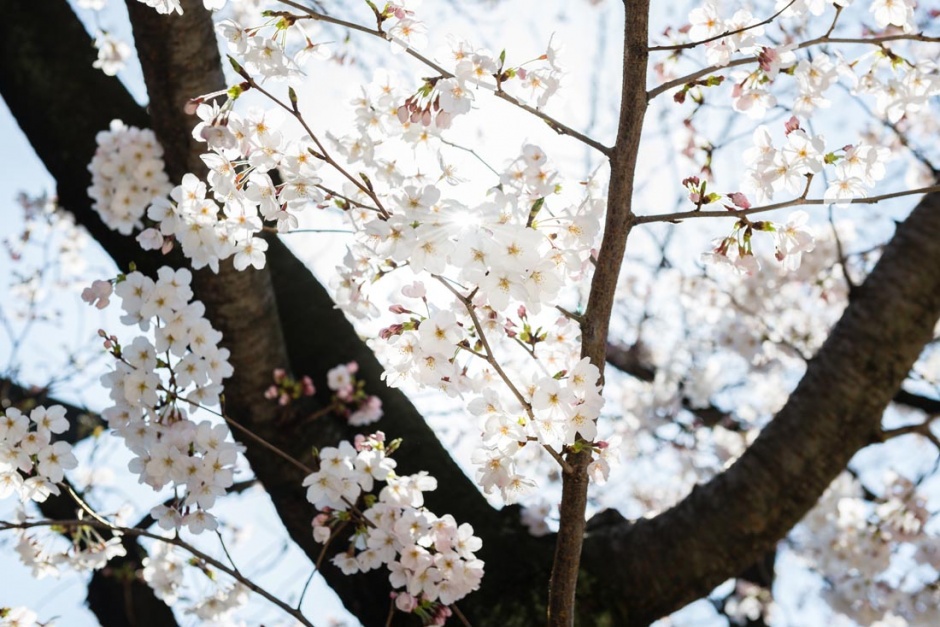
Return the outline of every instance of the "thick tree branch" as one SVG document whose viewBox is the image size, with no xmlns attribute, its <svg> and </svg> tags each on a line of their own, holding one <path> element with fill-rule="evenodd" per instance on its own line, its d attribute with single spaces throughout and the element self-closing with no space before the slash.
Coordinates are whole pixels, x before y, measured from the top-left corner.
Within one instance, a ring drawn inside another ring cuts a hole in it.
<svg viewBox="0 0 940 627">
<path fill-rule="evenodd" d="M 856 452 L 879 430 L 881 416 L 932 334 L 940 309 L 940 194 L 927 195 L 898 230 L 873 271 L 855 295 L 823 347 L 809 363 L 805 375 L 787 403 L 743 456 L 728 470 L 694 491 L 681 503 L 654 519 L 607 524 L 585 541 L 585 568 L 598 578 L 604 601 L 622 625 L 644 625 L 700 597 L 772 548 L 810 508 Z"/>
</svg>

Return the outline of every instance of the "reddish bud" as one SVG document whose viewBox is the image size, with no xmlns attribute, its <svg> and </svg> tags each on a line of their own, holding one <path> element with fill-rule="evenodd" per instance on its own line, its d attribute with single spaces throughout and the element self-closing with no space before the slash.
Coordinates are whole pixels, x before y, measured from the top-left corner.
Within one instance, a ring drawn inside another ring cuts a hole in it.
<svg viewBox="0 0 940 627">
<path fill-rule="evenodd" d="M 785 122 L 785 134 L 788 135 L 792 132 L 800 129 L 800 125 L 799 121 L 796 116 L 792 116 Z"/>
<path fill-rule="evenodd" d="M 735 192 L 728 195 L 734 205 L 739 208 L 746 209 L 750 208 L 750 203 L 744 194 L 740 192 Z"/>
<path fill-rule="evenodd" d="M 184 107 L 184 112 L 188 115 L 194 115 L 199 105 L 203 103 L 203 99 L 201 97 L 197 97 L 189 100 Z"/>
</svg>

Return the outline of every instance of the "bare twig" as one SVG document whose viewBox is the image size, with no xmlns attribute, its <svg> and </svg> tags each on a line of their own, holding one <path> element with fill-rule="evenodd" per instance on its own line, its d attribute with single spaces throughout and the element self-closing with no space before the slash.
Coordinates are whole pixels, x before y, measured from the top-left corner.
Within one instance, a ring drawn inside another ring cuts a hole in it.
<svg viewBox="0 0 940 627">
<path fill-rule="evenodd" d="M 78 529 L 83 528 L 92 528 L 98 530 L 106 530 L 112 532 L 135 537 L 144 537 L 180 547 L 188 552 L 201 561 L 228 575 L 280 608 L 306 627 L 314 627 L 312 623 L 300 612 L 291 607 L 260 586 L 223 563 L 177 537 L 167 537 L 141 529 L 130 527 L 123 527 L 112 524 L 106 521 L 81 519 L 71 520 L 43 520 L 14 523 L 0 520 L 0 530 L 25 529 L 43 527 L 57 527 Z"/>
<path fill-rule="evenodd" d="M 650 52 L 669 51 L 675 51 L 691 49 L 700 45 L 745 32 L 771 23 L 794 4 L 797 0 L 792 0 L 768 18 L 759 22 L 697 41 L 680 44 L 657 46 L 648 47 Z M 836 8 L 841 11 L 841 6 Z"/>
<path fill-rule="evenodd" d="M 690 211 L 636 217 L 636 224 L 642 224 L 660 222 L 674 222 L 687 219 L 709 217 L 728 217 L 739 218 L 759 213 L 771 211 L 792 206 L 832 204 L 823 199 L 813 199 L 801 197 L 786 201 L 745 209 L 721 211 Z M 838 201 L 849 204 L 875 204 L 882 201 L 907 196 L 940 192 L 940 185 L 933 185 L 914 189 L 889 193 L 870 197 Z"/>
<path fill-rule="evenodd" d="M 511 95 L 503 91 L 497 86 L 489 86 L 494 88 L 494 94 L 503 100 L 539 118 L 557 133 L 575 138 L 605 155 L 609 155 L 612 149 L 562 123 L 538 109 L 523 102 Z M 291 0 L 277 0 L 281 3 L 303 12 L 306 18 L 333 24 L 371 35 L 392 42 L 391 36 L 383 31 L 339 19 L 320 13 Z M 452 78 L 456 76 L 409 46 L 403 50 L 411 56 L 436 72 L 443 78 Z M 303 16 L 289 16 L 295 19 Z M 402 45 L 400 41 L 395 43 Z"/>
</svg>

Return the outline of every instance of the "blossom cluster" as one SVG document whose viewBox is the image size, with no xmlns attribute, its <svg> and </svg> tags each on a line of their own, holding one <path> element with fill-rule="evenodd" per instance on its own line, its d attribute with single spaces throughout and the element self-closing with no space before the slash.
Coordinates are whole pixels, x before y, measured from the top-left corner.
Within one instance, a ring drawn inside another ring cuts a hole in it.
<svg viewBox="0 0 940 627">
<path fill-rule="evenodd" d="M 137 0 L 140 2 L 156 10 L 157 13 L 165 15 L 176 13 L 182 15 L 183 11 L 180 0 Z M 228 0 L 203 0 L 204 5 L 207 10 L 221 10 L 225 5 Z"/>
<path fill-rule="evenodd" d="M 757 21 L 748 9 L 738 9 L 730 19 L 723 19 L 720 15 L 718 5 L 710 0 L 692 10 L 689 15 L 690 27 L 687 34 L 692 42 L 711 40 L 704 43 L 707 61 L 711 65 L 724 66 L 728 63 L 735 52 L 752 53 L 758 50 L 756 38 L 764 34 L 763 26 L 756 25 Z M 723 37 L 727 33 L 733 33 Z"/>
<path fill-rule="evenodd" d="M 761 202 L 772 200 L 776 192 L 785 191 L 795 197 L 805 197 L 815 176 L 820 175 L 826 167 L 831 179 L 823 195 L 824 202 L 843 206 L 858 198 L 864 198 L 872 187 L 886 175 L 885 165 L 890 153 L 888 149 L 863 142 L 827 152 L 822 135 L 809 135 L 794 115 L 786 123 L 786 144 L 779 149 L 774 146 L 770 131 L 765 125 L 758 126 L 753 135 L 754 145 L 743 154 L 749 166 L 743 186 L 750 196 Z M 784 225 L 766 221 L 753 222 L 743 216 L 734 226 L 730 236 L 716 240 L 713 250 L 702 257 L 707 262 L 727 263 L 749 275 L 760 268 L 751 246 L 752 231 L 773 231 L 777 258 L 787 269 L 794 270 L 799 267 L 802 253 L 813 251 L 815 238 L 807 224 L 809 217 L 805 211 L 795 211 Z M 703 195 L 697 177 L 692 177 L 685 182 L 691 191 L 689 198 L 699 206 L 722 199 L 718 194 Z M 752 206 L 747 196 L 740 191 L 727 195 L 733 206 L 725 206 L 730 210 L 748 209 Z"/>
<path fill-rule="evenodd" d="M 312 204 L 324 207 L 328 198 L 346 210 L 357 237 L 342 268 L 338 302 L 350 313 L 373 313 L 366 289 L 390 269 L 407 265 L 410 272 L 465 286 L 465 305 L 453 299 L 449 306 L 415 318 L 406 307 L 396 312 L 410 317 L 383 334 L 388 380 L 395 385 L 410 380 L 456 394 L 481 394 L 496 371 L 491 363 L 468 364 L 460 358 L 483 354 L 472 346 L 488 342 L 500 353 L 516 340 L 518 325 L 537 361 L 515 371 L 501 384 L 525 389 L 505 409 L 507 421 L 517 425 L 521 438 L 509 447 L 493 433 L 488 433 L 478 463 L 491 465 L 497 456 L 501 470 L 484 472 L 487 491 L 496 487 L 511 502 L 535 484 L 515 471 L 512 459 L 530 441 L 554 449 L 575 443 L 577 433 L 591 443 L 601 403 L 595 377 L 584 389 L 574 389 L 564 372 L 579 369 L 578 330 L 570 320 L 553 315 L 534 318 L 559 298 L 563 287 L 583 279 L 590 270 L 592 249 L 598 234 L 603 201 L 590 191 L 579 201 L 559 200 L 563 181 L 540 147 L 528 143 L 500 176 L 499 186 L 473 204 L 446 195 L 419 172 L 410 177 L 378 155 L 379 145 L 398 139 L 411 146 L 438 140 L 426 129 L 428 110 L 451 116 L 469 111 L 474 91 L 481 87 L 499 88 L 515 80 L 526 81 L 543 104 L 558 86 L 557 50 L 553 47 L 529 64 L 507 67 L 504 59 L 460 41 L 450 49 L 455 74 L 428 80 L 418 95 L 404 97 L 384 74 L 356 101 L 357 133 L 333 140 L 348 164 L 362 162 L 370 177 L 348 178 L 340 193 L 327 190 L 320 179 L 323 161 L 335 166 L 324 145 L 311 135 L 287 142 L 280 129 L 282 112 L 252 109 L 242 118 L 230 100 L 222 105 L 199 102 L 196 111 L 203 121 L 193 132 L 211 151 L 202 157 L 211 170 L 206 183 L 188 174 L 168 199 L 156 199 L 147 211 L 155 224 L 137 237 L 146 248 L 165 248 L 177 241 L 195 266 L 217 269 L 219 261 L 233 255 L 235 268 L 263 267 L 266 242 L 257 236 L 267 220 L 284 233 L 297 226 L 296 212 Z M 250 81 L 248 71 L 277 77 L 281 72 L 264 67 L 260 59 L 280 56 L 254 54 L 251 39 L 259 33 L 226 21 L 219 28 L 233 52 L 245 55 L 235 69 Z M 369 397 L 349 418 L 359 426 L 376 420 L 382 413 L 376 397 Z M 410 8 L 388 5 L 386 19 L 413 26 Z M 558 389 L 551 399 L 533 396 L 537 387 Z M 457 182 L 443 161 L 439 181 Z M 506 313 L 513 309 L 526 312 L 517 323 Z M 484 428 L 499 429 L 499 421 L 482 420 Z M 277 167 L 282 182 L 275 185 L 269 173 Z M 235 98 L 250 82 L 228 91 Z M 478 329 L 472 318 L 484 318 Z"/>
<path fill-rule="evenodd" d="M 327 374 L 327 382 L 329 389 L 335 392 L 335 398 L 351 426 L 360 427 L 368 425 L 378 421 L 383 416 L 382 401 L 378 396 L 365 394 L 363 381 L 357 381 L 355 376 L 360 366 L 354 361 L 346 364 L 341 364 L 331 369 Z"/>
<path fill-rule="evenodd" d="M 115 76 L 120 70 L 124 68 L 126 61 L 132 54 L 132 49 L 127 43 L 118 39 L 110 33 L 102 31 L 97 33 L 94 43 L 97 50 L 98 58 L 93 63 L 93 67 L 99 69 L 105 74 L 109 76 Z"/>
<path fill-rule="evenodd" d="M 852 0 L 800 0 L 796 2 L 778 2 L 777 10 L 783 11 L 782 38 L 766 34 L 764 25 L 758 22 L 744 9 L 737 11 L 731 19 L 723 19 L 717 3 L 709 1 L 691 11 L 688 28 L 682 29 L 691 41 L 675 40 L 676 46 L 702 41 L 708 63 L 715 68 L 727 65 L 736 51 L 752 56 L 758 61 L 754 69 L 737 69 L 727 74 L 733 79 L 731 96 L 734 109 L 756 119 L 762 117 L 779 102 L 772 90 L 781 84 L 780 77 L 792 76 L 794 92 L 790 107 L 794 114 L 805 117 L 832 104 L 826 92 L 840 81 L 855 94 L 873 97 L 875 113 L 894 124 L 905 116 L 924 112 L 930 98 L 940 93 L 940 77 L 931 53 L 908 59 L 896 46 L 904 42 L 882 43 L 879 53 L 858 55 L 855 59 L 821 53 L 797 57 L 801 47 L 792 34 L 810 26 L 810 16 L 818 16 L 833 5 L 840 11 Z M 878 28 L 890 33 L 911 33 L 916 29 L 914 0 L 877 0 L 868 6 Z M 687 91 L 696 86 L 714 86 L 722 83 L 724 76 L 712 76 L 705 80 L 688 82 L 676 95 L 676 101 L 684 102 Z M 678 63 L 678 57 L 673 57 L 655 66 L 664 75 L 667 65 Z M 792 19 L 804 20 L 805 25 L 789 24 Z M 830 36 L 838 21 L 838 14 L 830 26 Z"/>
<path fill-rule="evenodd" d="M 934 585 L 923 585 L 915 589 L 909 586 L 914 582 L 899 583 L 888 573 L 894 557 L 905 548 L 917 564 L 940 571 L 940 552 L 937 548 L 936 535 L 925 528 L 931 516 L 925 497 L 910 480 L 893 473 L 886 477 L 884 495 L 873 502 L 863 498 L 861 484 L 847 473 L 842 473 L 802 522 L 795 535 L 800 553 L 810 566 L 827 575 L 829 585 L 823 595 L 835 610 L 852 618 L 861 624 L 872 624 L 883 619 L 888 624 L 910 624 L 906 620 L 916 620 L 918 624 L 935 624 L 940 618 L 940 593 Z"/>
<path fill-rule="evenodd" d="M 810 180 L 827 166 L 833 165 L 831 180 L 824 194 L 825 202 L 843 206 L 854 198 L 864 198 L 872 187 L 886 175 L 885 164 L 891 152 L 887 148 L 866 144 L 848 145 L 827 154 L 824 139 L 821 135 L 811 135 L 801 127 L 795 116 L 786 123 L 786 144 L 781 148 L 775 148 L 769 129 L 762 125 L 755 130 L 753 136 L 754 146 L 745 152 L 744 157 L 749 166 L 744 186 L 760 203 L 773 199 L 775 193 L 784 190 L 794 195 L 800 195 L 809 185 Z"/>
<path fill-rule="evenodd" d="M 120 120 L 113 120 L 108 131 L 100 131 L 96 137 L 97 149 L 88 167 L 92 175 L 92 184 L 88 191 L 94 209 L 108 227 L 125 235 L 131 234 L 133 230 L 142 228 L 144 215 L 150 203 L 156 198 L 166 195 L 171 188 L 162 157 L 163 151 L 152 130 L 125 126 Z"/>
<path fill-rule="evenodd" d="M 156 596 L 173 607 L 179 602 L 184 584 L 186 560 L 171 543 L 158 541 L 151 546 L 147 556 L 143 561 L 142 577 L 153 590 Z M 249 597 L 249 591 L 244 584 L 237 582 L 228 587 L 223 587 L 220 582 L 215 582 L 218 588 L 215 592 L 204 597 L 190 607 L 186 608 L 185 613 L 194 615 L 199 619 L 205 621 L 209 620 L 216 621 L 223 619 L 236 609 L 245 605 Z"/>
<path fill-rule="evenodd" d="M 194 533 L 216 528 L 217 522 L 208 510 L 233 482 L 233 469 L 240 446 L 231 441 L 228 426 L 204 420 L 197 422 L 190 418 L 196 408 L 218 406 L 224 379 L 232 375 L 228 350 L 217 345 L 222 338 L 205 317 L 205 309 L 200 301 L 192 301 L 191 274 L 188 269 L 159 268 L 156 281 L 136 271 L 119 278 L 114 289 L 124 312 L 121 321 L 147 332 L 153 325 L 153 335 L 139 335 L 123 346 L 116 336 L 106 336 L 105 346 L 115 358 L 115 369 L 100 378 L 114 403 L 101 413 L 109 425 L 135 455 L 128 466 L 140 481 L 156 489 L 171 485 L 179 496 L 177 503 L 157 506 L 151 512 L 162 528 L 171 529 L 185 526 Z"/>
<path fill-rule="evenodd" d="M 166 238 L 172 237 L 182 245 L 183 252 L 197 269 L 207 265 L 217 272 L 219 261 L 232 256 L 236 269 L 264 267 L 267 242 L 257 236 L 263 230 L 265 221 L 276 224 L 277 232 L 286 232 L 297 226 L 297 213 L 310 205 L 322 202 L 324 196 L 318 187 L 321 181 L 317 173 L 320 163 L 312 154 L 316 144 L 309 137 L 287 140 L 279 129 L 283 117 L 276 110 L 250 109 L 244 118 L 233 111 L 223 111 L 216 105 L 200 104 L 195 112 L 204 120 L 192 133 L 197 139 L 206 141 L 210 152 L 201 157 L 209 168 L 208 185 L 191 174 L 185 175 L 181 184 L 172 191 L 170 199 L 161 198 L 148 209 L 148 216 L 159 225 L 143 232 L 139 238 L 145 248 L 156 249 L 164 245 Z M 269 172 L 276 169 L 285 182 L 275 185 Z"/>
<path fill-rule="evenodd" d="M 438 517 L 424 507 L 423 493 L 437 488 L 437 481 L 424 472 L 408 476 L 395 475 L 396 462 L 389 456 L 398 447 L 398 441 L 386 444 L 384 434 L 379 432 L 366 437 L 357 435 L 355 445 L 343 441 L 338 448 L 328 447 L 319 451 L 319 469 L 303 480 L 308 489 L 307 498 L 321 512 L 313 520 L 313 535 L 318 542 L 325 543 L 349 521 L 355 523 L 348 550 L 335 556 L 332 562 L 346 574 L 371 571 L 384 565 L 390 570 L 389 581 L 397 593 L 394 604 L 402 611 L 419 613 L 423 618 L 445 615 L 439 606 L 449 606 L 480 586 L 484 563 L 473 554 L 483 545 L 468 523 L 458 524 L 450 514 Z M 376 481 L 386 483 L 379 491 Z"/>
<path fill-rule="evenodd" d="M 453 73 L 424 80 L 424 84 L 397 108 L 397 116 L 400 122 L 442 129 L 449 129 L 455 117 L 470 112 L 476 94 L 481 88 L 487 91 L 517 88 L 525 92 L 524 99 L 533 101 L 536 109 L 543 109 L 560 87 L 562 71 L 557 62 L 557 49 L 550 44 L 546 53 L 523 65 L 508 67 L 505 62 L 505 52 L 497 56 L 483 48 L 478 48 L 466 41 L 455 41 L 452 46 L 441 53 L 447 63 L 452 63 Z"/>
<path fill-rule="evenodd" d="M 0 499 L 15 494 L 23 501 L 44 502 L 50 494 L 60 495 L 60 489 L 56 484 L 64 480 L 64 471 L 78 467 L 70 444 L 64 441 L 53 441 L 53 435 L 66 432 L 69 427 L 65 408 L 59 404 L 48 407 L 38 406 L 30 411 L 28 417 L 16 408 L 7 408 L 0 416 Z"/>
<path fill-rule="evenodd" d="M 31 571 L 33 578 L 40 579 L 49 576 L 58 577 L 64 567 L 80 572 L 103 569 L 113 557 L 126 555 L 122 537 L 115 531 L 107 540 L 91 527 L 80 527 L 71 532 L 71 541 L 66 550 L 59 550 L 45 538 L 40 540 L 32 536 L 25 530 L 20 530 L 15 550 L 22 564 Z M 25 517 L 22 511 L 17 513 L 17 521 L 25 521 Z"/>
</svg>

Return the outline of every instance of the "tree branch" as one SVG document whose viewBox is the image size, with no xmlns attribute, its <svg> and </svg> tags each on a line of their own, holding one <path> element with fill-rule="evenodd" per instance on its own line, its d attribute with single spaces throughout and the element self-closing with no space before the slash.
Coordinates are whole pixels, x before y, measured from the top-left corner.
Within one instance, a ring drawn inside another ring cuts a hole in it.
<svg viewBox="0 0 940 627">
<path fill-rule="evenodd" d="M 134 574 L 141 569 L 146 552 L 135 538 L 127 537 L 122 541 L 127 555 L 112 557 L 104 568 L 94 571 L 88 583 L 87 603 L 89 608 L 103 627 L 172 627 L 177 624 L 171 609 L 161 600 L 157 598 L 150 586 Z M 83 409 L 47 396 L 48 390 L 42 388 L 28 389 L 7 380 L 0 380 L 0 398 L 10 402 L 24 412 L 37 405 L 61 405 L 65 407 L 69 428 L 66 432 L 54 435 L 54 440 L 61 440 L 73 444 L 86 437 L 104 424 L 99 416 Z M 51 519 L 68 519 L 75 517 L 76 507 L 75 501 L 67 494 L 50 496 L 38 506 L 43 515 Z"/>
<path fill-rule="evenodd" d="M 695 210 L 665 214 L 639 216 L 635 219 L 637 224 L 643 224 L 657 222 L 676 222 L 687 219 L 711 217 L 729 217 L 738 218 L 794 206 L 834 204 L 824 199 L 812 199 L 802 196 L 791 200 L 744 209 L 740 209 L 720 211 L 705 211 Z M 840 201 L 850 204 L 875 204 L 886 200 L 908 196 L 940 192 L 940 185 L 934 185 L 909 190 L 905 190 L 867 197 Z"/>
<path fill-rule="evenodd" d="M 859 449 L 866 446 L 880 428 L 881 416 L 928 340 L 940 313 L 940 209 L 940 194 L 928 194 L 899 228 L 875 268 L 853 298 L 825 344 L 808 364 L 806 374 L 783 408 L 733 467 L 702 486 L 698 486 L 680 504 L 655 518 L 632 523 L 622 520 L 604 526 L 585 541 L 585 568 L 598 579 L 599 602 L 609 606 L 619 625 L 644 625 L 700 597 L 769 550 L 813 506 L 820 495 Z"/>
<path fill-rule="evenodd" d="M 582 347 L 580 353 L 599 369 L 602 376 L 605 368 L 608 330 L 620 270 L 623 260 L 628 235 L 635 223 L 635 217 L 632 207 L 635 171 L 638 155 L 641 132 L 647 104 L 645 88 L 648 56 L 649 0 L 626 0 L 623 54 L 623 75 L 617 139 L 610 156 L 611 177 L 609 182 L 604 231 L 591 284 L 587 307 L 580 322 Z M 562 498 L 559 508 L 560 525 L 556 545 L 549 596 L 549 626 L 566 627 L 574 623 L 575 598 L 585 527 L 588 481 L 587 468 L 592 461 L 593 451 L 587 447 L 579 452 L 570 451 L 565 458 L 573 471 L 562 476 Z"/>
<path fill-rule="evenodd" d="M 605 155 L 609 155 L 612 149 L 576 130 L 560 122 L 542 111 L 523 102 L 496 86 L 494 95 L 516 107 L 521 109 L 540 119 L 558 134 L 572 137 L 591 147 Z M 392 42 L 388 34 L 382 31 L 332 17 L 325 14 L 311 9 L 291 0 L 278 0 L 280 3 L 301 11 L 305 17 L 314 20 L 329 23 L 377 37 Z M 454 74 L 448 71 L 419 52 L 410 47 L 406 47 L 405 52 L 439 74 L 442 78 L 455 78 Z M 281 14 L 290 16 L 289 12 Z"/>
<path fill-rule="evenodd" d="M 927 36 L 921 33 L 914 33 L 854 38 L 838 38 L 830 37 L 831 29 L 825 35 L 803 42 L 796 46 L 794 50 L 802 49 L 818 45 L 829 44 L 863 44 L 879 46 L 886 42 L 905 40 L 933 43 L 940 42 L 940 36 Z M 718 71 L 749 64 L 759 61 L 759 55 L 736 58 L 724 65 L 713 65 L 701 69 L 684 76 L 666 82 L 648 91 L 648 101 L 665 92 Z"/>
</svg>

